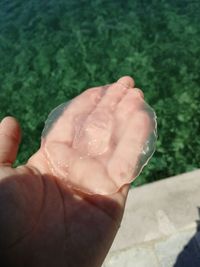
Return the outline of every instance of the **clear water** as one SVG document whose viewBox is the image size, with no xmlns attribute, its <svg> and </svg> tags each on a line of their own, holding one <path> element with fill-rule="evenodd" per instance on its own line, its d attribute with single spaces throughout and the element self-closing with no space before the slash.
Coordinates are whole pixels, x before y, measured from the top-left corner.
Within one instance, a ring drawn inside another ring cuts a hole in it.
<svg viewBox="0 0 200 267">
<path fill-rule="evenodd" d="M 134 77 L 137 86 L 143 90 L 147 101 L 154 109 L 158 117 L 159 136 L 156 153 L 135 183 L 143 184 L 200 167 L 199 119 L 200 115 L 199 103 L 200 95 L 199 85 L 200 81 L 200 63 L 199 59 L 200 51 L 200 1 L 181 0 L 125 1 L 119 0 L 115 1 L 57 0 L 44 1 L 34 0 L 0 0 L 0 119 L 7 115 L 15 116 L 20 121 L 23 131 L 23 139 L 16 165 L 23 163 L 39 148 L 41 135 L 47 115 L 54 107 L 71 99 L 87 88 L 113 82 L 123 75 L 129 75 Z"/>
</svg>

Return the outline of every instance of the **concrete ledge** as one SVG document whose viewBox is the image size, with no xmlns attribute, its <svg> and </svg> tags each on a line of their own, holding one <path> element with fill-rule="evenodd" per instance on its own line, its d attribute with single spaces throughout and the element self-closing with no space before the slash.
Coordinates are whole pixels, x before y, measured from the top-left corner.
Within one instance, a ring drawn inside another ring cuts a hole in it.
<svg viewBox="0 0 200 267">
<path fill-rule="evenodd" d="M 112 255 L 119 256 L 119 252 L 124 253 L 130 249 L 134 255 L 135 248 L 142 256 L 144 252 L 144 249 L 149 251 L 149 261 L 154 262 L 147 267 L 156 266 L 160 266 L 161 258 L 165 257 L 161 252 L 163 249 L 163 241 L 168 247 L 168 252 L 169 252 L 171 240 L 178 238 L 182 244 L 176 249 L 176 254 L 195 232 L 197 223 L 196 223 L 199 219 L 200 195 L 200 170 L 195 171 L 191 172 L 169 178 L 150 184 L 136 188 L 131 189 L 128 197 L 126 207 L 122 224 L 107 258 L 110 262 Z M 130 266 L 144 266 L 138 263 Z M 105 261 L 105 267 L 114 265 L 106 265 Z M 149 247 L 153 248 L 153 253 L 152 251 Z M 115 265 L 116 266 L 125 266 L 123 265 Z M 169 267 L 173 265 L 165 265 Z"/>
</svg>

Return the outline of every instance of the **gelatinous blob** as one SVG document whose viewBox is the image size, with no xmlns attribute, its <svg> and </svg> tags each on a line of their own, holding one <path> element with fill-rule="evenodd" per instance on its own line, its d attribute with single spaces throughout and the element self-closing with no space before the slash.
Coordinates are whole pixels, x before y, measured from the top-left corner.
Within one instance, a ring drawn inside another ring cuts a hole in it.
<svg viewBox="0 0 200 267">
<path fill-rule="evenodd" d="M 72 101 L 68 101 L 68 102 L 60 104 L 59 106 L 52 110 L 50 114 L 48 116 L 47 120 L 45 122 L 45 126 L 42 132 L 42 136 L 45 137 L 53 126 L 54 122 L 61 116 L 63 112 L 67 107 L 70 103 Z"/>
<path fill-rule="evenodd" d="M 142 92 L 133 88 L 128 88 L 120 83 L 115 83 L 105 87 L 99 87 L 87 90 L 83 93 L 69 102 L 62 104 L 52 111 L 47 119 L 42 135 L 42 140 L 41 149 L 47 160 L 49 168 L 54 175 L 58 176 L 64 180 L 68 186 L 88 194 L 100 194 L 105 195 L 117 192 L 124 184 L 131 183 L 139 174 L 150 158 L 155 150 L 155 145 L 157 136 L 156 131 L 156 116 L 154 110 L 144 101 Z"/>
</svg>

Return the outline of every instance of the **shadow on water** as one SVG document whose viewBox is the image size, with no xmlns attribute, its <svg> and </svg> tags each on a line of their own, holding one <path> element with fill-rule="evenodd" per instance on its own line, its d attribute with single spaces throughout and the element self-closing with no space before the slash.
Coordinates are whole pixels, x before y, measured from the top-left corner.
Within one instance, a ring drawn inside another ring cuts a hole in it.
<svg viewBox="0 0 200 267">
<path fill-rule="evenodd" d="M 196 221 L 197 225 L 195 234 L 184 247 L 182 251 L 179 254 L 177 258 L 176 263 L 172 266 L 175 267 L 199 267 L 200 265 L 200 220 Z M 199 217 L 200 219 L 200 207 L 198 207 L 198 211 Z"/>
</svg>

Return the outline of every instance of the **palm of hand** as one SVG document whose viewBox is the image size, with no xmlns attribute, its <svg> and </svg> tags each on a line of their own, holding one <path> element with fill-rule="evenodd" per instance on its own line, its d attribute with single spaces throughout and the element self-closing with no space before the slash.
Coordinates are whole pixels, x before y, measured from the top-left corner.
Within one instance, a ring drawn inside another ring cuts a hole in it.
<svg viewBox="0 0 200 267">
<path fill-rule="evenodd" d="M 132 88 L 131 84 L 124 84 L 118 82 L 109 86 L 93 88 L 86 91 L 72 101 L 67 108 L 59 107 L 51 113 L 47 121 L 46 126 L 47 130 L 44 131 L 42 145 L 37 157 L 40 155 L 46 162 L 49 168 L 48 172 L 63 179 L 68 185 L 90 194 L 112 194 L 118 191 L 125 183 L 130 183 L 137 174 L 141 166 L 135 169 L 142 151 L 145 142 L 150 132 L 152 132 L 154 127 L 153 122 L 148 114 L 144 111 L 145 103 L 140 91 Z M 34 162 L 32 158 L 29 162 Z M 56 115 L 60 113 L 60 117 Z"/>
<path fill-rule="evenodd" d="M 93 183 L 92 178 L 83 183 L 80 176 L 74 170 L 84 170 L 84 175 L 89 175 L 91 168 L 93 177 L 96 170 L 107 183 L 110 177 L 103 171 L 115 170 L 113 166 L 120 160 L 120 155 L 128 146 L 132 140 L 129 134 L 130 127 L 125 137 L 122 133 L 125 126 L 122 122 L 122 110 L 113 116 L 108 124 L 104 127 L 105 120 L 98 122 L 97 128 L 102 130 L 101 135 L 105 135 L 102 143 L 88 144 L 88 138 L 98 139 L 94 124 L 87 137 L 86 130 L 88 121 L 93 120 L 92 116 L 98 117 L 98 112 L 91 106 L 104 92 L 106 88 L 102 87 L 94 90 L 94 97 L 90 104 L 84 106 L 85 101 L 81 101 L 82 109 L 81 114 L 74 113 L 68 114 L 68 121 L 63 132 L 59 129 L 63 124 L 59 121 L 44 139 L 40 150 L 32 156 L 26 165 L 13 169 L 6 165 L 13 162 L 16 156 L 20 137 L 18 124 L 10 118 L 0 124 L 1 148 L 0 161 L 3 165 L 0 170 L 0 197 L 1 201 L 0 224 L 1 235 L 0 242 L 2 256 L 10 266 L 100 266 L 110 246 L 119 226 L 129 186 L 125 186 L 116 193 L 108 196 L 88 195 L 68 187 L 62 181 L 64 175 L 69 172 L 69 185 L 74 174 L 75 179 L 74 188 L 81 182 L 81 188 L 93 193 L 102 184 Z M 76 132 L 72 126 L 75 119 L 82 121 L 86 114 L 87 121 L 83 127 Z M 85 152 L 97 158 L 91 160 L 90 165 L 82 164 L 80 157 L 85 156 Z M 146 137 L 150 126 L 145 127 L 135 120 L 138 126 L 144 129 L 138 141 L 142 143 Z M 120 176 L 121 171 L 129 172 L 129 164 L 116 169 Z M 104 190 L 113 191 L 113 185 L 107 184 Z M 107 101 L 103 106 L 104 111 L 110 113 Z M 49 160 L 46 155 L 52 150 L 54 156 Z M 61 153 L 56 154 L 55 146 L 60 147 Z M 118 98 L 111 97 L 114 106 Z M 147 121 L 145 116 L 141 113 L 142 122 Z M 127 160 L 131 157 L 132 149 L 127 155 Z M 124 109 L 125 114 L 133 112 Z M 107 126 L 115 124 L 115 132 L 112 127 Z M 129 79 L 123 81 L 128 83 L 133 82 Z M 127 125 L 135 125 L 128 120 Z M 59 160 L 59 167 L 54 165 Z M 56 172 L 52 172 L 52 165 Z M 63 161 L 61 155 L 67 160 Z M 134 108 L 137 108 L 137 100 Z M 106 155 L 102 154 L 106 149 Z M 138 155 L 135 154 L 135 162 Z"/>
<path fill-rule="evenodd" d="M 103 260 L 109 248 L 118 228 L 122 214 L 122 206 L 120 202 L 124 201 L 123 191 L 111 198 L 96 197 L 96 198 L 84 196 L 62 187 L 57 178 L 46 175 L 42 175 L 32 167 L 24 166 L 14 169 L 4 165 L 0 169 L 0 178 L 1 182 L 0 191 L 1 206 L 0 227 L 1 231 L 0 244 L 0 249 L 1 263 L 5 264 L 4 266 L 62 266 L 101 266 Z"/>
</svg>

